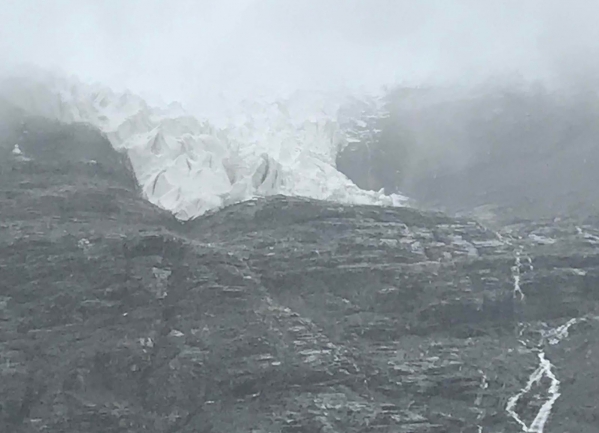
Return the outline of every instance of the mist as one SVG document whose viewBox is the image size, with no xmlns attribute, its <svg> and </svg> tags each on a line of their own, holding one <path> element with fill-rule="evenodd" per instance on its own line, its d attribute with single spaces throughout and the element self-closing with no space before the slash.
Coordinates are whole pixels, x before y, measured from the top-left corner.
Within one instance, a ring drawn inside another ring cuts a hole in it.
<svg viewBox="0 0 599 433">
<path fill-rule="evenodd" d="M 57 0 L 50 2 L 31 0 L 3 0 L 0 22 L 0 62 L 4 69 L 27 63 L 75 75 L 85 81 L 99 81 L 117 90 L 128 89 L 153 101 L 180 101 L 189 109 L 208 112 L 217 108 L 223 97 L 234 100 L 265 94 L 282 94 L 298 89 L 375 89 L 385 85 L 422 85 L 478 82 L 509 74 L 553 84 L 596 81 L 599 74 L 599 30 L 593 17 L 599 16 L 599 3 L 591 1 L 529 0 L 478 1 L 474 0 L 432 0 L 421 2 L 406 0 L 312 0 L 292 1 L 270 0 L 178 0 L 174 1 L 144 0 L 117 1 Z"/>
<path fill-rule="evenodd" d="M 599 210 L 599 193 L 594 193 L 599 177 L 594 168 L 599 161 L 596 139 L 599 131 L 599 31 L 599 3 L 592 1 L 522 0 L 324 0 L 175 0 L 95 1 L 91 0 L 3 1 L 0 22 L 0 73 L 9 73 L 24 64 L 75 76 L 86 83 L 99 82 L 118 92 L 128 90 L 158 107 L 177 100 L 191 113 L 214 122 L 226 117 L 239 101 L 266 96 L 270 99 L 287 96 L 297 90 L 385 95 L 389 116 L 371 128 L 383 134 L 337 152 L 335 168 L 364 190 L 403 194 L 444 210 L 458 212 L 492 204 L 526 211 L 532 216 Z"/>
</svg>

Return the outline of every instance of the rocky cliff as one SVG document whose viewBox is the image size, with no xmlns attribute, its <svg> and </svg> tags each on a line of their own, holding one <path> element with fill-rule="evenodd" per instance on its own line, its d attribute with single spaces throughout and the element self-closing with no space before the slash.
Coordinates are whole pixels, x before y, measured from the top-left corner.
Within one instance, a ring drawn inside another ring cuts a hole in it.
<svg viewBox="0 0 599 433">
<path fill-rule="evenodd" d="M 11 122 L 1 126 L 0 178 L 0 430 L 8 432 L 287 432 L 448 432 L 452 433 L 565 432 L 596 433 L 599 425 L 598 389 L 599 221 L 593 219 L 521 221 L 494 231 L 475 221 L 411 209 L 343 205 L 307 199 L 274 197 L 237 204 L 185 223 L 141 199 L 127 163 L 98 132 L 80 125 L 68 126 L 28 117 L 13 109 Z"/>
<path fill-rule="evenodd" d="M 599 212 L 598 175 L 599 149 L 597 145 L 599 106 L 598 94 L 596 89 L 576 86 L 557 88 L 545 87 L 539 83 L 500 80 L 468 88 L 458 86 L 422 88 L 397 88 L 388 92 L 383 100 L 386 116 L 374 116 L 359 112 L 355 115 L 364 119 L 365 131 L 337 156 L 337 167 L 361 187 L 382 188 L 389 192 L 399 190 L 423 206 L 444 210 L 449 213 L 472 213 L 505 222 L 517 217 L 530 219 L 587 215 L 595 215 Z"/>
</svg>

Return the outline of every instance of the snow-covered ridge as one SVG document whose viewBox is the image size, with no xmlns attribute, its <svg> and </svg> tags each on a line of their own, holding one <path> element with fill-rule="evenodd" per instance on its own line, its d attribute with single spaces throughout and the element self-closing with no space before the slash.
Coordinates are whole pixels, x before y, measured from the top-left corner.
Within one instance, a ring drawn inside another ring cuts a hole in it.
<svg viewBox="0 0 599 433">
<path fill-rule="evenodd" d="M 38 72 L 5 80 L 0 87 L 0 96 L 31 113 L 65 122 L 83 122 L 91 124 L 105 133 L 115 149 L 127 152 L 145 197 L 153 203 L 172 212 L 182 220 L 190 219 L 212 209 L 254 197 L 278 194 L 293 195 L 357 204 L 404 205 L 405 197 L 399 195 L 387 196 L 380 192 L 362 190 L 334 167 L 337 153 L 347 141 L 347 134 L 339 124 L 340 103 L 328 100 L 321 94 L 297 94 L 284 100 L 247 102 L 235 111 L 219 127 L 190 115 L 180 105 L 172 104 L 164 108 L 151 107 L 143 99 L 128 92 L 118 94 L 103 86 L 84 84 L 76 79 Z"/>
</svg>

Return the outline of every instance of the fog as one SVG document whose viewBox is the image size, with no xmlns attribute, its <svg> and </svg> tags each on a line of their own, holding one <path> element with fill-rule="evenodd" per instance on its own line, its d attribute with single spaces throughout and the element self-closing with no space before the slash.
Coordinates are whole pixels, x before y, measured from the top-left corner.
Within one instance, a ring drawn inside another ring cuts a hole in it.
<svg viewBox="0 0 599 433">
<path fill-rule="evenodd" d="M 591 0 L 564 1 L 560 0 L 430 0 L 426 1 L 398 0 L 198 0 L 102 0 L 2 0 L 0 24 L 0 63 L 6 68 L 25 62 L 74 74 L 86 81 L 100 81 L 118 90 L 127 88 L 154 101 L 181 100 L 188 108 L 204 110 L 217 106 L 221 95 L 233 100 L 259 94 L 284 93 L 295 89 L 374 88 L 387 84 L 417 85 L 439 83 L 471 83 L 507 74 L 554 83 L 595 80 L 599 73 L 599 27 L 594 20 L 599 14 L 599 3 Z"/>
<path fill-rule="evenodd" d="M 438 208 L 460 211 L 492 204 L 522 211 L 532 216 L 599 211 L 599 172 L 595 168 L 599 161 L 599 25 L 599 2 L 592 0 L 290 0 L 52 0 L 0 0 L 0 74 L 26 63 L 78 77 L 85 82 L 101 82 L 116 91 L 130 90 L 158 106 L 177 100 L 190 112 L 216 120 L 230 104 L 259 96 L 283 96 L 296 90 L 372 92 L 384 88 L 390 116 L 371 127 L 382 134 L 371 143 L 359 143 L 337 155 L 337 167 L 362 189 L 402 193 Z"/>
</svg>

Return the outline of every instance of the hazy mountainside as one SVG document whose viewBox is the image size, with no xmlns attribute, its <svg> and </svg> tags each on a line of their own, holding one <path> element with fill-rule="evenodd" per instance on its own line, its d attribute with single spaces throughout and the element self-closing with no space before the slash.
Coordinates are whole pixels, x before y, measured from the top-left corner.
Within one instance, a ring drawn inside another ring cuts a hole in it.
<svg viewBox="0 0 599 433">
<path fill-rule="evenodd" d="M 236 204 L 185 223 L 141 198 L 127 162 L 99 132 L 82 125 L 61 125 L 46 119 L 26 117 L 18 110 L 2 107 L 0 173 L 0 430 L 10 432 L 260 432 L 446 432 L 453 433 L 566 432 L 595 433 L 599 421 L 597 361 L 598 339 L 599 223 L 593 219 L 525 222 L 494 232 L 471 220 L 405 208 L 347 205 L 304 198 L 275 196 Z M 15 152 L 14 139 L 19 138 L 19 152 Z"/>
<path fill-rule="evenodd" d="M 246 102 L 218 127 L 208 121 L 195 118 L 175 103 L 163 108 L 151 107 L 143 99 L 127 92 L 118 94 L 100 85 L 87 85 L 71 77 L 63 77 L 35 70 L 6 78 L 0 85 L 0 95 L 28 113 L 68 123 L 77 122 L 90 124 L 104 133 L 114 148 L 127 153 L 145 197 L 153 203 L 172 212 L 180 219 L 186 220 L 212 209 L 254 197 L 280 194 L 304 196 L 348 203 L 398 205 L 406 201 L 402 195 L 386 196 L 381 192 L 362 190 L 335 168 L 335 159 L 346 138 L 336 117 L 340 102 L 334 97 L 320 94 L 298 93 L 282 99 Z"/>
<path fill-rule="evenodd" d="M 354 157 L 348 148 L 338 156 L 338 168 L 359 184 L 365 172 L 373 173 L 372 185 L 399 189 L 422 204 L 454 211 L 468 211 L 481 206 L 491 209 L 503 219 L 511 217 L 545 217 L 561 215 L 594 214 L 598 210 L 599 196 L 595 186 L 599 180 L 596 168 L 599 158 L 599 96 L 591 89 L 566 89 L 550 90 L 538 85 L 509 82 L 468 89 L 425 88 L 419 89 L 400 88 L 389 91 L 384 99 L 386 117 L 377 124 L 380 131 L 377 139 L 354 144 L 354 154 L 369 153 L 371 158 L 358 157 L 364 164 L 356 163 L 352 168 L 343 162 Z"/>
<path fill-rule="evenodd" d="M 394 120 L 391 116 L 389 100 L 388 96 L 380 95 L 374 97 L 348 100 L 342 108 L 341 113 L 342 123 L 347 132 L 348 142 L 337 155 L 336 165 L 339 170 L 347 175 L 361 188 L 369 190 L 378 190 L 382 189 L 388 194 L 399 192 L 404 168 L 408 162 L 405 143 L 406 141 L 401 132 L 395 132 L 391 124 Z"/>
</svg>

